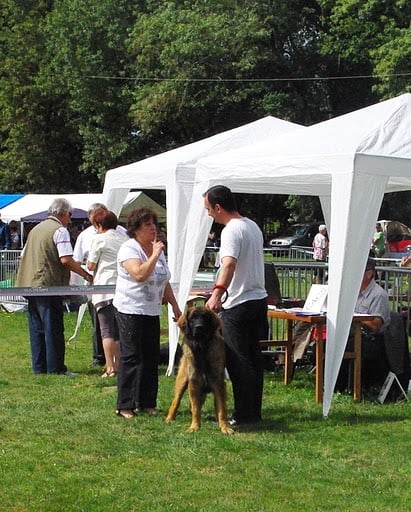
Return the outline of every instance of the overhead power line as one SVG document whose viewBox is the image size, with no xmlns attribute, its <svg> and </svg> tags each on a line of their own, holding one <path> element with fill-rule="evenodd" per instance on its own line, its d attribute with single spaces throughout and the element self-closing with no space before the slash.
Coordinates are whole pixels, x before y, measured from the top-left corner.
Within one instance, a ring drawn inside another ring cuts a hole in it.
<svg viewBox="0 0 411 512">
<path fill-rule="evenodd" d="M 126 77 L 116 76 L 94 75 L 87 75 L 83 78 L 93 79 L 134 81 L 157 82 L 163 82 L 167 81 L 174 82 L 209 82 L 213 83 L 234 82 L 242 83 L 247 82 L 259 83 L 260 82 L 275 82 L 298 81 L 319 81 L 342 80 L 387 78 L 402 77 L 406 77 L 411 76 L 411 72 L 409 73 L 386 74 L 370 75 L 359 75 L 337 76 L 322 77 L 318 76 L 314 77 L 298 77 L 276 78 L 174 78 L 152 77 Z"/>
</svg>

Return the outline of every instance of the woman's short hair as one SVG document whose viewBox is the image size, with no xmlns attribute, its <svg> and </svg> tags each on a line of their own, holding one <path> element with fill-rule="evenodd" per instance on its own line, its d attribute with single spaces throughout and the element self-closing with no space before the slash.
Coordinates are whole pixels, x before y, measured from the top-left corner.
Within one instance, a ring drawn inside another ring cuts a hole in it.
<svg viewBox="0 0 411 512">
<path fill-rule="evenodd" d="M 92 217 L 93 225 L 97 224 L 102 226 L 106 230 L 111 229 L 115 229 L 118 224 L 118 219 L 114 212 L 107 210 L 103 208 L 100 208 L 95 210 Z"/>
<path fill-rule="evenodd" d="M 158 218 L 156 213 L 152 209 L 145 207 L 141 207 L 143 208 L 134 209 L 129 215 L 127 223 L 127 232 L 130 238 L 134 238 L 135 232 L 137 230 L 145 223 L 148 222 L 153 221 L 156 226 L 158 226 Z"/>
</svg>

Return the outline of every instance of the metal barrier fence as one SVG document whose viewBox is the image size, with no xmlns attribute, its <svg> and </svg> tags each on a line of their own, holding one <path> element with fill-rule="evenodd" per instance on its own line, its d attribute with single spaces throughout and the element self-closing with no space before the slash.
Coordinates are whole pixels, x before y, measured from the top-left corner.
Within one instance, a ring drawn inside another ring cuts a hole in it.
<svg viewBox="0 0 411 512">
<path fill-rule="evenodd" d="M 14 286 L 21 253 L 21 250 L 0 250 L 0 288 L 11 288 Z M 21 296 L 13 296 L 1 295 L 0 301 L 4 303 L 23 305 L 27 302 L 25 298 Z"/>
<path fill-rule="evenodd" d="M 321 268 L 324 272 L 323 282 L 327 281 L 327 264 L 305 261 L 298 262 L 292 261 L 276 261 L 274 263 L 277 274 L 279 278 L 282 297 L 297 298 L 305 299 L 314 280 L 316 273 Z M 391 262 L 377 262 L 376 271 L 376 280 L 387 292 L 389 296 L 391 309 L 396 312 L 401 308 L 409 308 L 411 300 L 411 269 L 401 267 Z"/>
<path fill-rule="evenodd" d="M 264 257 L 265 261 L 285 261 L 283 260 L 291 261 L 295 260 L 302 261 L 313 261 L 313 251 L 312 247 L 292 246 L 286 248 L 276 247 L 268 248 L 264 248 Z M 206 246 L 200 264 L 200 270 L 210 270 L 215 269 L 218 265 L 218 256 L 219 248 L 212 246 Z"/>
<path fill-rule="evenodd" d="M 319 263 L 301 256 L 309 253 L 308 248 L 293 247 L 289 251 L 290 260 L 266 258 L 274 263 L 279 280 L 281 293 L 284 298 L 294 298 L 305 299 L 319 270 L 324 270 L 324 282 L 327 277 L 327 264 Z M 411 299 L 411 269 L 398 267 L 398 260 L 383 259 L 377 260 L 376 277 L 379 284 L 385 288 L 389 295 L 391 310 L 396 311 L 409 311 Z M 0 254 L 0 288 L 12 288 L 14 285 L 20 258 L 21 250 L 2 250 Z M 20 304 L 26 304 L 24 297 L 2 295 L 0 302 Z M 212 257 L 209 261 L 208 271 L 214 268 L 215 259 L 218 249 L 214 248 L 208 248 Z M 298 261 L 293 261 L 298 255 L 302 259 Z"/>
<path fill-rule="evenodd" d="M 411 269 L 398 267 L 398 260 L 388 260 L 383 260 L 377 261 L 376 272 L 376 281 L 387 291 L 389 298 L 390 310 L 397 312 L 401 312 L 406 320 L 409 332 L 411 332 L 410 314 L 411 292 Z M 305 261 L 296 262 L 292 261 L 275 261 L 274 264 L 279 279 L 281 292 L 283 299 L 305 299 L 313 282 L 319 282 L 314 280 L 316 273 L 319 269 L 323 269 L 324 273 L 323 282 L 327 281 L 327 264 Z M 272 335 L 274 339 L 284 339 L 284 330 L 283 322 L 279 321 L 273 321 L 271 325 Z"/>
<path fill-rule="evenodd" d="M 313 247 L 296 246 L 292 246 L 287 248 L 276 247 L 266 248 L 264 250 L 265 258 L 266 260 L 271 258 L 275 261 L 284 259 L 292 261 L 293 260 L 304 261 L 313 259 Z"/>
</svg>

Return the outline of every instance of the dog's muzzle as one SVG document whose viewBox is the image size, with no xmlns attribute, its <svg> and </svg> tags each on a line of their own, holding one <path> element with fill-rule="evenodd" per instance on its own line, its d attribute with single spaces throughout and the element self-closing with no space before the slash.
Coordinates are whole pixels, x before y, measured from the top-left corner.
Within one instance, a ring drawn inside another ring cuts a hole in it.
<svg viewBox="0 0 411 512">
<path fill-rule="evenodd" d="M 209 337 L 210 333 L 210 329 L 203 323 L 199 322 L 194 322 L 191 326 L 192 334 L 194 338 L 200 340 Z"/>
</svg>

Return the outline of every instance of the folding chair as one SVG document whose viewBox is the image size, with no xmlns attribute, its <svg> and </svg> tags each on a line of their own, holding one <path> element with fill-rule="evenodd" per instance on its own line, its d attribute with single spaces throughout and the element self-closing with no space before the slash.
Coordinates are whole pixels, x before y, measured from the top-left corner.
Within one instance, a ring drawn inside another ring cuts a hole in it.
<svg viewBox="0 0 411 512">
<path fill-rule="evenodd" d="M 379 393 L 378 400 L 382 404 L 390 392 L 394 399 L 401 395 L 408 401 L 407 393 L 411 376 L 411 372 L 410 357 L 408 343 L 408 336 L 404 319 L 400 313 L 390 312 L 390 323 L 388 328 L 384 334 L 384 345 L 389 371 Z"/>
</svg>

